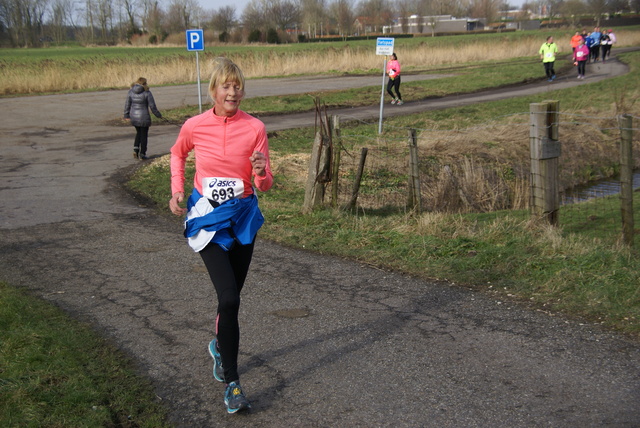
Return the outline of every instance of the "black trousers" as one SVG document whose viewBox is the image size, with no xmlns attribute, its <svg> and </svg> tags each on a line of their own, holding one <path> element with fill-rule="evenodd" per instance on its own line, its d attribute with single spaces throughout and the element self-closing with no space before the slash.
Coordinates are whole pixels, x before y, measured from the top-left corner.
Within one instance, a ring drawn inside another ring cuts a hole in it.
<svg viewBox="0 0 640 428">
<path fill-rule="evenodd" d="M 146 155 L 147 150 L 148 138 L 149 127 L 145 127 L 135 126 L 136 132 L 136 136 L 134 142 L 134 152 L 138 153 L 141 155 Z"/>
<path fill-rule="evenodd" d="M 393 79 L 389 78 L 387 86 L 387 91 L 392 98 L 396 98 L 400 100 L 402 99 L 399 89 L 400 88 L 401 78 L 402 77 L 398 76 Z M 395 91 L 396 95 L 392 92 L 392 87 Z"/>
<path fill-rule="evenodd" d="M 551 79 L 555 74 L 554 66 L 554 62 L 544 62 L 543 65 L 544 63 L 545 72 L 548 79 Z"/>
<path fill-rule="evenodd" d="M 236 245 L 228 251 L 223 250 L 218 244 L 211 243 L 203 249 L 200 253 L 216 291 L 218 302 L 215 330 L 223 365 L 225 382 L 228 383 L 239 380 L 237 359 L 238 359 L 240 333 L 239 328 L 238 316 L 240 304 L 240 294 L 246 278 L 251 261 L 255 242 L 248 245 Z"/>
<path fill-rule="evenodd" d="M 578 61 L 577 69 L 578 71 L 578 75 L 580 75 L 584 76 L 585 74 L 586 65 L 586 61 Z"/>
</svg>

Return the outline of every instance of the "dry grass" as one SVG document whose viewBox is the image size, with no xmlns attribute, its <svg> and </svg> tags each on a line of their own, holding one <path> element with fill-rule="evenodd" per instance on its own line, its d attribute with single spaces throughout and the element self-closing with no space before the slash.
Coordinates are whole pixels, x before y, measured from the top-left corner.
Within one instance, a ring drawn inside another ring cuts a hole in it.
<svg viewBox="0 0 640 428">
<path fill-rule="evenodd" d="M 82 60 L 75 64 L 63 63 L 52 60 L 30 67 L 8 64 L 0 69 L 0 93 L 9 94 L 50 92 L 104 88 L 124 88 L 140 76 L 144 76 L 154 85 L 174 84 L 197 81 L 197 71 L 192 56 L 160 56 L 153 62 L 142 62 L 133 56 L 111 61 L 95 60 Z M 368 48 L 346 44 L 338 47 L 333 44 L 321 49 L 308 49 L 303 51 L 294 48 L 299 45 L 280 46 L 270 50 L 248 50 L 232 55 L 232 59 L 241 67 L 248 78 L 326 73 L 336 71 L 349 73 L 380 69 L 382 60 Z M 397 43 L 397 51 L 404 68 L 425 70 L 480 61 L 498 61 L 514 58 L 535 56 L 544 38 L 543 33 L 532 33 L 514 40 L 510 37 L 498 38 L 469 37 L 461 42 L 443 42 L 438 38 L 424 38 L 422 42 L 403 49 L 403 42 L 400 38 Z M 620 46 L 631 46 L 640 45 L 640 31 L 621 30 L 617 34 Z M 207 80 L 212 71 L 212 61 L 203 57 L 200 62 L 202 79 Z M 559 43 L 561 51 L 569 52 L 568 39 Z M 225 45 L 212 47 L 219 52 L 224 52 Z M 154 49 L 148 45 L 145 49 Z"/>
<path fill-rule="evenodd" d="M 418 139 L 423 207 L 426 211 L 454 213 L 477 212 L 490 212 L 500 210 L 525 209 L 529 206 L 530 192 L 529 112 L 517 112 L 480 126 L 461 129 L 438 129 L 438 124 L 427 122 L 419 132 Z M 616 117 L 620 106 L 613 102 L 610 106 L 586 107 L 577 104 L 560 113 L 560 139 L 564 156 L 560 157 L 560 188 L 567 189 L 593 180 L 612 176 L 619 161 L 619 132 Z M 389 136 L 374 138 L 344 133 L 343 142 L 348 148 L 348 153 L 343 151 L 340 168 L 340 185 L 339 204 L 346 204 L 350 199 L 360 151 L 365 146 L 368 150 L 365 172 L 358 197 L 358 206 L 368 210 L 406 206 L 408 191 L 408 147 L 405 141 L 394 140 Z M 274 151 L 271 158 L 276 171 L 304 188 L 310 154 L 280 155 Z M 640 116 L 640 103 L 628 102 L 625 111 L 635 116 Z M 625 92 L 628 99 L 640 99 L 640 88 Z M 634 150 L 640 153 L 640 142 L 636 138 Z M 640 168 L 640 158 L 636 158 L 636 168 Z"/>
</svg>

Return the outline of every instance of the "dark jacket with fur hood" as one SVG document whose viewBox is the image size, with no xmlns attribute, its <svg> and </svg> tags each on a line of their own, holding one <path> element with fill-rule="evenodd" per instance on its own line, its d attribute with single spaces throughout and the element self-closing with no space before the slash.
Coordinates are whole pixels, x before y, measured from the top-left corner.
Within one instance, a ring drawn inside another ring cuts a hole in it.
<svg viewBox="0 0 640 428">
<path fill-rule="evenodd" d="M 124 114 L 124 119 L 130 119 L 133 126 L 144 127 L 150 127 L 151 125 L 150 109 L 156 117 L 161 118 L 162 116 L 158 110 L 153 96 L 146 86 L 136 83 L 129 91 L 125 105 Z"/>
</svg>

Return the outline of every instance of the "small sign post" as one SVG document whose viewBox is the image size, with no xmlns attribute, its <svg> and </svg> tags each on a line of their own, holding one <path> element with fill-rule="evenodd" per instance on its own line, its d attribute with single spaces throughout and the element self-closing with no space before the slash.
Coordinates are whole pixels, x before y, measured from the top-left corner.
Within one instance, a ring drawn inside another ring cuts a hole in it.
<svg viewBox="0 0 640 428">
<path fill-rule="evenodd" d="M 380 37 L 377 38 L 376 51 L 376 55 L 381 55 L 385 56 L 382 73 L 382 86 L 380 104 L 379 133 L 380 135 L 382 132 L 382 123 L 384 102 L 385 84 L 386 64 L 387 60 L 386 57 L 393 54 L 394 48 L 394 38 L 386 38 Z"/>
<path fill-rule="evenodd" d="M 198 92 L 199 108 L 199 112 L 202 113 L 202 97 L 201 93 L 200 72 L 198 51 L 204 51 L 204 38 L 202 29 L 193 29 L 186 31 L 186 42 L 188 51 L 195 51 L 196 55 L 197 81 Z"/>
</svg>

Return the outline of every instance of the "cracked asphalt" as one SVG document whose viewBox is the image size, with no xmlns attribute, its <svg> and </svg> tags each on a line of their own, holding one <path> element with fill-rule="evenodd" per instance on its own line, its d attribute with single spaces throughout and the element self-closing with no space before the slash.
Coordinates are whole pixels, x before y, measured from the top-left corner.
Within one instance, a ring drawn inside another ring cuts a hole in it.
<svg viewBox="0 0 640 428">
<path fill-rule="evenodd" d="M 443 282 L 426 281 L 350 261 L 285 247 L 259 239 L 241 304 L 241 346 L 239 363 L 243 385 L 255 408 L 247 415 L 227 415 L 222 403 L 223 387 L 212 378 L 207 345 L 212 337 L 216 296 L 199 257 L 185 244 L 179 223 L 158 215 L 121 189 L 122 178 L 138 165 L 131 156 L 134 128 L 108 126 L 108 121 L 122 115 L 126 90 L 103 92 L 0 99 L 2 115 L 0 152 L 0 280 L 25 288 L 87 322 L 137 361 L 141 373 L 152 380 L 176 427 L 248 426 L 352 427 L 640 427 L 640 343 L 597 326 L 540 311 Z M 626 66 L 616 61 L 594 66 L 583 83 L 568 75 L 552 85 L 543 82 L 486 92 L 384 107 L 387 115 L 460 105 L 583 84 L 626 73 Z M 302 78 L 248 80 L 248 96 L 307 92 L 312 90 L 380 84 L 381 78 Z M 198 104 L 196 85 L 156 88 L 151 87 L 160 110 L 184 104 Z M 177 126 L 153 126 L 150 132 L 150 156 L 166 154 L 178 134 Z M 269 131 L 314 123 L 313 113 L 263 118 Z M 348 117 L 376 119 L 380 106 L 337 112 Z M 437 76 L 403 76 L 403 81 Z"/>
</svg>

